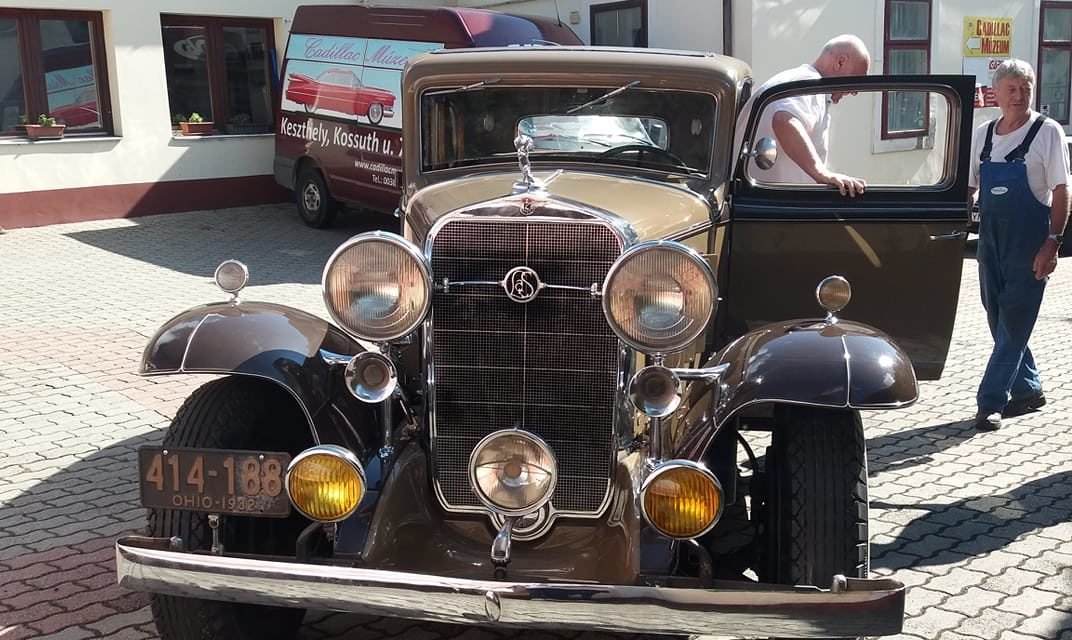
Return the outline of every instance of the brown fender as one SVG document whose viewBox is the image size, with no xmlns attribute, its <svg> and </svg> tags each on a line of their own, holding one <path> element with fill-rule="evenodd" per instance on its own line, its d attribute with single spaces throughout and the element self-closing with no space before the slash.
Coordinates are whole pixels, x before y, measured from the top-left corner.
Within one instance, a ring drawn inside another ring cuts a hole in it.
<svg viewBox="0 0 1072 640">
<path fill-rule="evenodd" d="M 341 436 L 331 436 L 332 431 L 339 432 L 339 421 L 349 416 L 373 415 L 369 406 L 359 403 L 343 390 L 341 383 L 341 367 L 329 365 L 321 352 L 350 356 L 365 350 L 360 344 L 326 321 L 300 310 L 276 304 L 260 302 L 224 302 L 198 306 L 181 313 L 165 323 L 150 340 L 144 351 L 139 371 L 142 376 L 184 373 L 213 373 L 246 375 L 269 380 L 286 389 L 300 404 L 307 418 L 315 440 L 319 442 L 337 442 Z M 346 411 L 328 411 L 331 405 L 346 404 Z M 366 430 L 374 423 L 362 421 Z"/>
<path fill-rule="evenodd" d="M 717 394 L 697 392 L 696 385 L 707 385 L 702 381 L 694 382 L 686 395 L 698 406 L 714 397 L 714 408 L 686 427 L 676 449 L 681 455 L 694 458 L 705 450 L 718 430 L 742 408 L 762 403 L 779 403 L 850 409 L 890 409 L 909 406 L 918 399 L 918 384 L 910 359 L 886 334 L 865 324 L 843 320 L 833 323 L 817 320 L 796 320 L 767 325 L 742 336 L 713 356 L 706 367 L 726 365 L 727 369 L 719 380 Z"/>
</svg>

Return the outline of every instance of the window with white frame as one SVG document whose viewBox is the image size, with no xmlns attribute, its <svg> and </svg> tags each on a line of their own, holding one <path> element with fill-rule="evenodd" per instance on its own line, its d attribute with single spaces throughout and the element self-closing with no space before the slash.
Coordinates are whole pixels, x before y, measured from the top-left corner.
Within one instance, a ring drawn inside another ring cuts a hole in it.
<svg viewBox="0 0 1072 640">
<path fill-rule="evenodd" d="M 626 1 L 591 5 L 590 12 L 591 44 L 607 46 L 648 47 L 647 0 L 624 0 Z"/>
<path fill-rule="evenodd" d="M 161 22 L 168 95 L 173 122 L 188 117 L 195 112 L 206 121 L 214 121 L 216 131 L 227 133 L 270 133 L 274 121 L 275 87 L 272 55 L 274 45 L 272 21 L 268 19 L 162 15 Z"/>
<path fill-rule="evenodd" d="M 102 13 L 96 12 L 19 9 L 0 7 L 0 135 L 18 135 L 22 124 L 36 124 L 40 115 L 55 117 L 58 123 L 65 124 L 68 132 L 110 132 L 112 125 L 108 100 L 106 56 L 103 49 Z"/>
<path fill-rule="evenodd" d="M 1041 7 L 1038 75 L 1036 91 L 1039 111 L 1066 125 L 1070 124 L 1070 80 L 1072 80 L 1072 2 L 1043 1 Z"/>
<path fill-rule="evenodd" d="M 928 74 L 930 70 L 931 26 L 932 0 L 885 0 L 885 19 L 883 48 L 884 74 Z M 894 91 L 883 95 L 881 136 L 883 140 L 924 136 L 928 134 L 929 112 L 927 94 L 920 92 Z"/>
</svg>

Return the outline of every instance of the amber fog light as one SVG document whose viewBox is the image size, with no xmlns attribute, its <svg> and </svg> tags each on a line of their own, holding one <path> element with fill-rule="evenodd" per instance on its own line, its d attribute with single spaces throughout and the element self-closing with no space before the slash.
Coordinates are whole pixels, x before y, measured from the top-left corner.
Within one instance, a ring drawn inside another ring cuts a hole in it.
<svg viewBox="0 0 1072 640">
<path fill-rule="evenodd" d="M 708 532 L 717 522 L 722 513 L 723 493 L 719 481 L 708 469 L 694 462 L 686 460 L 674 460 L 663 463 L 654 469 L 641 487 L 642 512 L 647 522 L 664 536 L 675 539 L 689 539 L 698 537 Z"/>
<path fill-rule="evenodd" d="M 366 482 L 363 468 L 352 452 L 335 445 L 320 445 L 306 450 L 293 459 L 286 473 L 286 487 L 290 500 L 297 510 L 310 519 L 321 522 L 336 522 L 345 519 L 356 510 L 366 491 Z"/>
<path fill-rule="evenodd" d="M 473 450 L 470 459 L 470 482 L 475 494 L 492 511 L 505 516 L 521 516 L 538 509 L 551 499 L 557 482 L 557 462 L 552 450 L 543 440 L 533 434 L 517 429 L 496 431 L 482 439 Z"/>
</svg>

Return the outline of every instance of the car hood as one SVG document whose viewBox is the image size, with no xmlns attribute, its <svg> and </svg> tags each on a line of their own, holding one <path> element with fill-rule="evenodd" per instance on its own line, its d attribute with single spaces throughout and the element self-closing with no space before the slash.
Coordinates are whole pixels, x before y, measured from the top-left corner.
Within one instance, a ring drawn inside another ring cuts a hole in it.
<svg viewBox="0 0 1072 640">
<path fill-rule="evenodd" d="M 637 241 L 653 240 L 675 236 L 708 223 L 712 220 L 712 210 L 708 202 L 684 186 L 626 177 L 575 171 L 533 172 L 536 178 L 545 182 L 547 191 L 521 194 L 534 200 L 546 200 L 556 211 L 575 212 L 582 217 L 587 209 L 620 220 L 631 228 Z M 453 212 L 477 213 L 485 204 L 498 215 L 524 215 L 519 206 L 506 206 L 510 200 L 521 200 L 512 196 L 519 172 L 512 171 L 456 179 L 437 183 L 417 191 L 408 202 L 406 208 L 407 235 L 420 244 L 424 242 L 430 228 L 442 217 Z"/>
</svg>

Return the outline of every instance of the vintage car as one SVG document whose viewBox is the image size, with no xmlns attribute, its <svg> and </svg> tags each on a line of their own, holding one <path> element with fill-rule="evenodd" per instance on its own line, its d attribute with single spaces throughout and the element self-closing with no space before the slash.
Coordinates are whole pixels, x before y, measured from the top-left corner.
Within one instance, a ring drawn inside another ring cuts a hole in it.
<svg viewBox="0 0 1072 640">
<path fill-rule="evenodd" d="M 372 231 L 349 238 L 330 256 L 321 282 L 329 322 L 307 311 L 238 297 L 250 275 L 241 262 L 221 263 L 215 281 L 232 298 L 184 311 L 163 325 L 144 351 L 141 374 L 217 373 L 185 402 L 160 444 L 139 450 L 141 502 L 149 509 L 147 534 L 117 540 L 119 583 L 152 593 L 154 619 L 162 638 L 253 638 L 294 634 L 304 609 L 345 611 L 469 625 L 754 637 L 851 637 L 896 634 L 902 627 L 906 587 L 894 577 L 869 578 L 867 451 L 860 412 L 903 409 L 918 399 L 917 379 L 939 377 L 950 342 L 966 238 L 966 149 L 971 133 L 972 80 L 961 76 L 853 77 L 786 84 L 757 95 L 742 148 L 734 149 L 734 126 L 752 82 L 748 65 L 731 57 L 687 52 L 545 47 L 432 52 L 412 60 L 403 76 L 405 145 L 401 233 Z M 788 94 L 853 92 L 839 104 L 831 139 L 847 143 L 838 159 L 862 171 L 877 161 L 866 193 L 850 199 L 823 185 L 762 183 L 749 172 L 781 161 L 772 140 L 752 138 L 757 114 Z M 870 153 L 884 92 L 893 90 L 927 92 L 931 129 L 900 152 Z M 575 129 L 578 115 L 608 118 L 612 131 L 636 120 L 636 139 L 599 144 L 537 146 L 528 135 L 560 120 Z"/>
<path fill-rule="evenodd" d="M 354 72 L 346 69 L 330 69 L 322 73 L 315 79 L 303 74 L 293 73 L 288 75 L 285 91 L 286 99 L 302 105 L 308 113 L 320 110 L 328 110 L 358 116 L 367 117 L 371 124 L 379 124 L 384 117 L 393 117 L 395 97 L 389 90 L 364 85 Z"/>
</svg>

